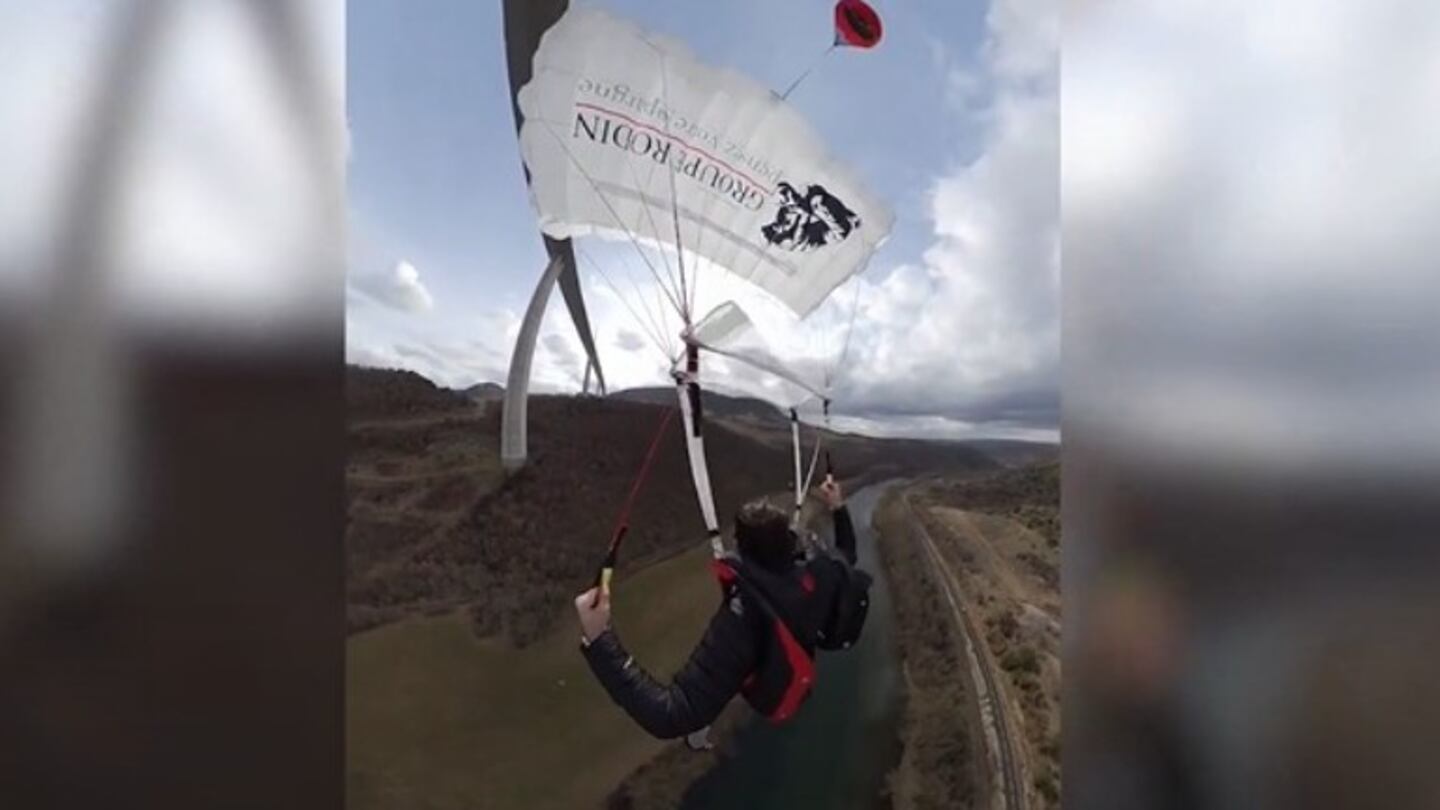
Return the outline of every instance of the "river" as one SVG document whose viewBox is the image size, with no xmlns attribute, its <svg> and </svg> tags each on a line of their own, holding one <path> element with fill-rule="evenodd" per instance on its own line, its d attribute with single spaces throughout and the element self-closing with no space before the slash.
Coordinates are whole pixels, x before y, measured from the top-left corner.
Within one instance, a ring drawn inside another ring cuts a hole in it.
<svg viewBox="0 0 1440 810">
<path fill-rule="evenodd" d="M 874 508 L 888 483 L 863 488 L 847 499 L 857 533 L 859 565 L 875 577 L 870 609 L 861 641 L 848 652 L 820 653 L 817 662 L 817 682 L 808 701 L 793 720 L 781 727 L 759 720 L 740 730 L 734 743 L 737 752 L 690 787 L 681 806 L 687 810 L 715 810 L 822 807 L 828 810 L 872 810 L 881 804 L 886 774 L 895 764 L 900 752 L 897 731 L 900 697 L 890 594 L 877 555 L 871 522 Z"/>
</svg>

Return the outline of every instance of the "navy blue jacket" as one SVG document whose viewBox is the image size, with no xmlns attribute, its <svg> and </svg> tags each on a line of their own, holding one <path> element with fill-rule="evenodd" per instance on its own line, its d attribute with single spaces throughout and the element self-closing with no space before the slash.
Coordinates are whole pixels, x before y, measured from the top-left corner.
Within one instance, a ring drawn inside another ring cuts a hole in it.
<svg viewBox="0 0 1440 810">
<path fill-rule="evenodd" d="M 685 736 L 709 725 L 750 679 L 775 662 L 767 660 L 771 629 L 762 610 L 739 586 L 725 585 L 722 601 L 699 643 L 668 685 L 660 683 L 631 657 L 614 631 L 609 629 L 581 649 L 590 667 L 612 699 L 648 732 L 661 740 Z M 816 637 L 846 573 L 836 566 L 853 566 L 856 560 L 856 537 L 848 510 L 844 506 L 834 512 L 835 554 L 812 550 L 784 571 L 767 570 L 742 558 L 731 558 L 730 563 L 745 569 L 750 582 L 759 584 L 794 635 L 813 654 Z"/>
</svg>

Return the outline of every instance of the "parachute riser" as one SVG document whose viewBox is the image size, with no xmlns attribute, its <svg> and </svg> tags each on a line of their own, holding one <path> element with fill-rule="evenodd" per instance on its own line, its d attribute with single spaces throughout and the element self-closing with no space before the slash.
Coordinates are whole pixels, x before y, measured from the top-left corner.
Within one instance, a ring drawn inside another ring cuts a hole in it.
<svg viewBox="0 0 1440 810">
<path fill-rule="evenodd" d="M 817 432 L 814 446 L 808 466 L 802 479 L 800 475 L 801 449 L 798 415 L 796 409 L 791 408 L 792 424 L 792 441 L 795 464 L 796 481 L 795 504 L 792 519 L 792 528 L 798 528 L 800 521 L 805 495 L 810 490 L 818 464 L 823 442 L 823 433 Z M 826 426 L 828 428 L 829 421 L 828 417 L 829 403 L 828 399 L 823 401 Z M 827 462 L 827 481 L 830 477 L 830 453 L 826 449 L 825 454 Z"/>
<path fill-rule="evenodd" d="M 794 504 L 795 514 L 797 519 L 802 506 L 805 492 L 802 471 L 802 458 L 798 414 L 795 408 L 790 408 L 790 415 L 794 471 Z"/>
<path fill-rule="evenodd" d="M 827 482 L 833 481 L 834 475 L 834 467 L 831 452 L 827 449 L 825 452 L 826 470 L 825 474 Z M 826 431 L 831 430 L 830 409 L 830 400 L 826 398 L 823 402 L 823 418 Z M 818 450 L 818 441 L 817 443 L 817 452 Z"/>
<path fill-rule="evenodd" d="M 710 543 L 713 556 L 717 558 L 724 554 L 705 453 L 702 430 L 703 420 L 703 409 L 699 379 L 699 347 L 687 342 L 685 366 L 683 370 L 676 369 L 673 373 L 685 431 L 687 453 L 693 482 Z"/>
</svg>

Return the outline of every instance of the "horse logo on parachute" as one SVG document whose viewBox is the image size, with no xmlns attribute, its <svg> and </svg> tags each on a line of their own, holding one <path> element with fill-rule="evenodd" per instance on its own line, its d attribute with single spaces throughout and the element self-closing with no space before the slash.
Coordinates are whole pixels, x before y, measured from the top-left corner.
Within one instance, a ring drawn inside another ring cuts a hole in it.
<svg viewBox="0 0 1440 810">
<path fill-rule="evenodd" d="M 803 195 L 787 182 L 779 182 L 778 187 L 780 202 L 774 220 L 761 228 L 764 237 L 770 244 L 793 251 L 803 252 L 844 240 L 861 224 L 860 217 L 839 199 L 819 184 L 809 184 Z"/>
</svg>

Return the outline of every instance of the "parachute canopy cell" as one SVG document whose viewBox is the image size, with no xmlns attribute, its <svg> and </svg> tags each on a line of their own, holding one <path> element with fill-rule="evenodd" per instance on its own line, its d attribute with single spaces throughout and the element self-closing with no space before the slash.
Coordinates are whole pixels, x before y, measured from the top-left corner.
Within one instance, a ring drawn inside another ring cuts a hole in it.
<svg viewBox="0 0 1440 810">
<path fill-rule="evenodd" d="M 835 7 L 836 43 L 866 49 L 873 47 L 879 43 L 883 34 L 883 25 L 877 12 L 862 0 L 840 0 Z"/>
<path fill-rule="evenodd" d="M 647 33 L 635 25 L 589 7 L 571 9 L 545 35 L 534 58 L 534 77 L 517 96 L 524 122 L 520 136 L 522 155 L 531 174 L 532 197 L 543 231 L 556 239 L 592 235 L 629 240 L 679 253 L 688 265 L 699 256 L 766 291 L 803 318 L 847 278 L 861 270 L 890 231 L 894 216 L 851 170 L 832 157 L 810 125 L 771 90 L 740 73 L 704 66 L 680 41 Z"/>
</svg>

